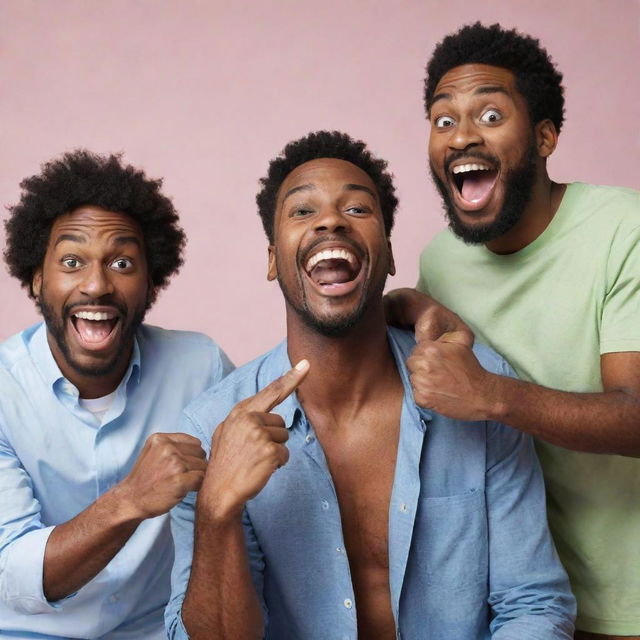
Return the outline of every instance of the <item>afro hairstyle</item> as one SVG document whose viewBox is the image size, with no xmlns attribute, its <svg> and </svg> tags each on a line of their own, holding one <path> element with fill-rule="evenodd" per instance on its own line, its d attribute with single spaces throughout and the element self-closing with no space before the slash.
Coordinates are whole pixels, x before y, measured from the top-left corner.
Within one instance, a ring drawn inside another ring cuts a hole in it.
<svg viewBox="0 0 640 640">
<path fill-rule="evenodd" d="M 108 211 L 126 214 L 139 224 L 144 238 L 146 258 L 153 289 L 150 293 L 149 307 L 154 300 L 158 290 L 166 286 L 171 275 L 177 272 L 183 263 L 182 254 L 187 238 L 178 223 L 179 219 L 171 200 L 161 193 L 162 180 L 148 179 L 144 172 L 122 163 L 120 154 L 101 156 L 79 148 L 43 165 L 40 174 L 24 179 L 20 184 L 22 191 L 20 202 L 8 208 L 10 215 L 5 224 L 7 241 L 4 256 L 10 274 L 18 279 L 34 298 L 31 284 L 35 273 L 42 265 L 47 248 L 51 228 L 55 219 L 82 206 L 91 205 Z"/>
<path fill-rule="evenodd" d="M 385 226 L 386 236 L 390 235 L 398 202 L 396 196 L 391 174 L 386 170 L 387 162 L 372 155 L 363 142 L 354 140 L 346 134 L 338 131 L 316 131 L 287 144 L 280 155 L 269 163 L 267 176 L 260 180 L 262 188 L 256 197 L 259 212 L 268 241 L 273 243 L 274 222 L 278 190 L 289 174 L 297 167 L 307 162 L 321 158 L 335 158 L 349 162 L 363 170 L 372 180 L 377 190 Z"/>
<path fill-rule="evenodd" d="M 564 91 L 562 85 L 562 75 L 556 68 L 546 50 L 540 46 L 539 41 L 514 29 L 504 30 L 499 23 L 487 27 L 476 21 L 475 25 L 466 25 L 456 32 L 445 37 L 436 47 L 427 65 L 424 97 L 427 114 L 429 114 L 436 87 L 444 75 L 453 68 L 467 64 L 484 64 L 504 68 L 512 72 L 516 80 L 516 87 L 527 103 L 530 120 L 533 125 L 547 118 L 553 122 L 557 132 L 560 132 L 564 119 Z"/>
</svg>

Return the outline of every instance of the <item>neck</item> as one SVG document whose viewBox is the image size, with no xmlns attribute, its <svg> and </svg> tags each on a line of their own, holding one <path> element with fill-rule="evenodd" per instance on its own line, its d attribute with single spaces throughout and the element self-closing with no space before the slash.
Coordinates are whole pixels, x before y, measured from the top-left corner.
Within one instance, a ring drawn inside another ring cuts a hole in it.
<svg viewBox="0 0 640 640">
<path fill-rule="evenodd" d="M 508 232 L 486 244 L 487 248 L 496 254 L 510 254 L 519 251 L 531 243 L 540 236 L 549 225 L 558 209 L 566 188 L 566 184 L 559 184 L 551 181 L 546 170 L 546 166 L 542 165 L 538 168 L 540 177 L 536 182 L 532 190 L 531 197 L 519 221 Z"/>
<path fill-rule="evenodd" d="M 377 308 L 370 310 L 359 323 L 345 334 L 337 337 L 327 337 L 305 324 L 294 310 L 287 307 L 287 329 L 288 355 L 293 364 L 304 358 L 310 362 L 309 373 L 298 390 L 298 397 L 303 406 L 331 407 L 333 412 L 339 412 L 343 410 L 354 411 L 366 404 L 367 400 L 376 394 L 376 390 L 399 376 L 387 338 L 387 330 L 382 303 Z"/>
<path fill-rule="evenodd" d="M 81 399 L 91 399 L 106 396 L 116 389 L 126 373 L 131 357 L 133 349 L 133 343 L 124 351 L 122 356 L 109 372 L 103 375 L 94 376 L 81 373 L 72 365 L 66 359 L 58 347 L 53 337 L 47 332 L 47 340 L 53 356 L 63 376 L 77 388 Z"/>
</svg>

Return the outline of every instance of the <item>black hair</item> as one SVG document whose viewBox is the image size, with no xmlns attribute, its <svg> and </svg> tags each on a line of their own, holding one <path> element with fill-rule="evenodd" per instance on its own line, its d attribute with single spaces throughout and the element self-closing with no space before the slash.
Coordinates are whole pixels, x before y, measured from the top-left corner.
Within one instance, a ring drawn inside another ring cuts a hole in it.
<svg viewBox="0 0 640 640">
<path fill-rule="evenodd" d="M 312 160 L 322 158 L 335 158 L 349 162 L 360 168 L 371 178 L 377 190 L 385 226 L 386 236 L 390 235 L 398 202 L 396 196 L 391 174 L 386 170 L 387 162 L 372 155 L 363 142 L 354 140 L 346 134 L 336 131 L 316 131 L 287 144 L 279 156 L 270 161 L 267 176 L 260 180 L 262 188 L 256 197 L 259 212 L 268 241 L 273 243 L 274 220 L 278 190 L 288 175 L 297 167 Z"/>
<path fill-rule="evenodd" d="M 450 70 L 461 65 L 477 63 L 504 68 L 512 72 L 516 80 L 516 87 L 527 102 L 530 120 L 533 125 L 547 118 L 553 122 L 557 131 L 560 132 L 564 118 L 564 100 L 562 83 L 562 75 L 556 68 L 546 50 L 540 46 L 539 41 L 514 29 L 504 30 L 499 23 L 487 27 L 476 21 L 475 25 L 466 25 L 456 32 L 445 37 L 436 47 L 428 63 L 424 97 L 427 114 L 429 114 L 436 87 L 443 76 Z"/>
<path fill-rule="evenodd" d="M 61 215 L 72 212 L 81 206 L 92 205 L 108 211 L 126 214 L 138 223 L 142 231 L 149 273 L 154 289 L 150 292 L 149 305 L 153 301 L 158 290 L 166 286 L 171 275 L 177 272 L 183 263 L 182 253 L 186 242 L 186 236 L 178 223 L 179 219 L 171 200 L 160 192 L 162 180 L 149 179 L 143 171 L 122 163 L 120 154 L 101 156 L 79 148 L 43 165 L 40 174 L 24 179 L 20 184 L 22 191 L 20 202 L 8 208 L 10 216 L 5 223 L 7 240 L 4 255 L 10 274 L 18 279 L 34 298 L 31 284 L 35 272 L 42 265 L 47 248 L 51 227 L 55 219 Z"/>
</svg>

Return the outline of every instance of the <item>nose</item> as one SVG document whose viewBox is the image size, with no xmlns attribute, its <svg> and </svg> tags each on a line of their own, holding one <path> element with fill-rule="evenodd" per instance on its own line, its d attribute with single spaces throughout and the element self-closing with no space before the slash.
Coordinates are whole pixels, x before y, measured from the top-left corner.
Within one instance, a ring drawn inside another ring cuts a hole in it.
<svg viewBox="0 0 640 640">
<path fill-rule="evenodd" d="M 456 150 L 463 150 L 482 144 L 483 140 L 480 130 L 472 120 L 468 118 L 463 118 L 453 130 L 449 139 L 449 147 Z"/>
<path fill-rule="evenodd" d="M 321 210 L 315 221 L 314 228 L 316 232 L 348 232 L 351 228 L 350 218 L 338 208 L 335 206 L 324 206 Z"/>
<path fill-rule="evenodd" d="M 108 294 L 113 293 L 114 289 L 109 273 L 108 267 L 98 262 L 91 262 L 83 271 L 83 278 L 80 284 L 80 288 L 81 292 L 90 297 L 96 299 Z"/>
</svg>

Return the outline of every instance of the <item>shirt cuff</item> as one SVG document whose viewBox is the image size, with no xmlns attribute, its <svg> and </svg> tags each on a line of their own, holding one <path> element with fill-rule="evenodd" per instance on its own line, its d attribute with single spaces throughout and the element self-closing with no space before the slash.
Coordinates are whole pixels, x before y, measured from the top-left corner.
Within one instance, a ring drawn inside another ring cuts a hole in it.
<svg viewBox="0 0 640 640">
<path fill-rule="evenodd" d="M 55 602 L 50 602 L 46 599 L 43 589 L 43 573 L 45 548 L 54 526 L 29 531 L 15 540 L 3 550 L 0 556 L 0 599 L 9 607 L 18 613 L 30 615 L 30 614 L 49 613 L 60 609 L 66 601 L 72 598 L 75 594 Z"/>
</svg>

